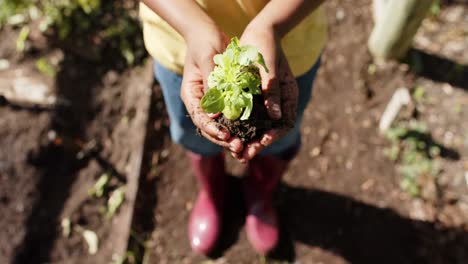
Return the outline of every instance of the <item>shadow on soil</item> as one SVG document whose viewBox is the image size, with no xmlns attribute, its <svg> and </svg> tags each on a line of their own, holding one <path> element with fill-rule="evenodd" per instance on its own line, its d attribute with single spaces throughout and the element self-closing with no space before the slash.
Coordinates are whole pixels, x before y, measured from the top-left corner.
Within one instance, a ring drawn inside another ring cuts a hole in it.
<svg viewBox="0 0 468 264">
<path fill-rule="evenodd" d="M 0 107 L 6 106 L 13 110 L 20 111 L 26 111 L 34 113 L 47 112 L 51 112 L 55 109 L 53 107 L 34 105 L 29 105 L 16 103 L 8 101 L 7 99 L 2 96 L 0 96 Z"/>
<path fill-rule="evenodd" d="M 145 151 L 143 157 L 140 180 L 135 205 L 132 223 L 132 235 L 130 239 L 128 249 L 136 254 L 134 254 L 138 263 L 143 261 L 143 257 L 145 253 L 145 241 L 150 237 L 152 232 L 156 227 L 154 213 L 158 204 L 157 193 L 158 178 L 154 169 L 160 161 L 159 155 L 156 161 L 153 153 L 160 153 L 164 147 L 164 136 L 169 134 L 169 127 L 163 123 L 168 117 L 164 105 L 161 91 L 157 83 L 153 87 L 148 120 L 146 131 L 147 131 L 144 146 Z"/>
<path fill-rule="evenodd" d="M 441 4 L 447 5 L 460 4 L 464 5 L 468 5 L 468 2 L 465 0 L 444 0 L 440 2 L 442 3 Z"/>
<path fill-rule="evenodd" d="M 278 189 L 277 202 L 279 209 L 282 232 L 279 246 L 269 257 L 277 260 L 294 262 L 296 255 L 294 247 L 295 242 L 324 249 L 342 257 L 351 263 L 364 264 L 387 263 L 391 264 L 438 263 L 468 263 L 468 232 L 460 229 L 443 227 L 435 223 L 419 221 L 403 217 L 394 210 L 376 207 L 341 195 L 318 190 L 293 187 L 283 184 Z M 225 233 L 218 249 L 212 257 L 218 257 L 238 240 L 239 231 L 244 223 L 245 211 L 240 195 L 240 178 L 230 177 L 231 194 L 226 205 L 242 208 L 241 213 L 233 214 L 233 210 L 224 217 L 229 220 L 224 229 Z"/>
<path fill-rule="evenodd" d="M 437 82 L 445 82 L 450 84 L 453 86 L 461 88 L 466 91 L 468 91 L 468 65 L 463 65 L 439 56 L 415 49 L 411 49 L 406 57 L 403 61 L 408 64 L 412 72 L 413 72 L 417 75 L 430 79 Z"/>
<path fill-rule="evenodd" d="M 294 257 L 294 252 L 291 252 L 293 240 L 302 243 L 313 246 L 317 246 L 341 256 L 352 263 L 468 263 L 468 254 L 464 251 L 468 246 L 468 232 L 458 229 L 441 227 L 434 223 L 418 221 L 402 217 L 393 210 L 380 208 L 336 194 L 317 190 L 311 190 L 283 185 L 280 189 L 281 197 L 280 212 L 289 241 L 285 240 L 278 250 L 277 256 Z"/>
<path fill-rule="evenodd" d="M 66 99 L 72 103 L 65 105 L 57 105 L 52 111 L 52 121 L 49 129 L 56 131 L 58 141 L 49 141 L 45 139 L 37 153 L 29 153 L 28 161 L 37 168 L 40 173 L 37 183 L 37 188 L 39 196 L 34 203 L 31 212 L 25 223 L 26 229 L 23 241 L 15 250 L 15 257 L 12 263 L 32 263 L 47 262 L 55 240 L 59 233 L 60 220 L 59 218 L 72 186 L 80 169 L 87 165 L 90 157 L 88 156 L 82 159 L 77 159 L 77 154 L 80 149 L 78 142 L 86 141 L 86 130 L 88 122 L 93 119 L 92 98 L 104 72 L 97 70 L 95 63 L 88 62 L 73 56 L 66 56 L 61 64 L 61 71 L 57 73 L 55 82 L 58 97 Z"/>
<path fill-rule="evenodd" d="M 425 133 L 420 132 L 416 130 L 409 130 L 406 134 L 401 137 L 402 139 L 411 138 L 418 140 L 418 142 L 424 142 L 425 144 L 420 150 L 424 152 L 426 156 L 427 157 L 431 157 L 431 147 L 436 147 L 441 150 L 440 151 L 440 157 L 441 157 L 448 160 L 453 160 L 458 161 L 461 157 L 459 153 L 454 149 L 445 146 L 435 141 L 431 134 Z"/>
</svg>

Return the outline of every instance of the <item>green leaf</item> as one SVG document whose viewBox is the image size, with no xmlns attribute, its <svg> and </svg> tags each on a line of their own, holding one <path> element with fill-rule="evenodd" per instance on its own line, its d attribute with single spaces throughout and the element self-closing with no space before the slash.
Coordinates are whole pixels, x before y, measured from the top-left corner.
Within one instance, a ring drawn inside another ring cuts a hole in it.
<svg viewBox="0 0 468 264">
<path fill-rule="evenodd" d="M 216 88 L 218 86 L 219 82 L 219 80 L 216 75 L 212 72 L 208 77 L 208 87 L 211 88 Z"/>
<path fill-rule="evenodd" d="M 236 120 L 240 117 L 242 109 L 238 109 L 238 108 L 231 104 L 224 108 L 223 113 L 226 117 L 227 118 L 231 120 Z"/>
<path fill-rule="evenodd" d="M 100 0 L 78 0 L 78 3 L 82 9 L 86 14 L 89 14 L 98 9 L 100 5 Z"/>
<path fill-rule="evenodd" d="M 224 107 L 224 98 L 223 94 L 220 90 L 215 88 L 210 88 L 207 92 L 203 97 L 201 101 L 201 105 L 203 110 L 208 113 L 217 113 L 223 111 Z"/>
<path fill-rule="evenodd" d="M 25 49 L 26 44 L 26 40 L 28 39 L 30 31 L 30 28 L 27 26 L 23 26 L 18 36 L 16 43 L 16 51 L 19 53 L 23 52 Z"/>
<path fill-rule="evenodd" d="M 242 115 L 240 118 L 240 120 L 248 120 L 249 116 L 250 117 L 253 107 L 253 98 L 252 94 L 248 93 L 245 93 L 243 94 L 245 102 L 246 105 Z"/>
<path fill-rule="evenodd" d="M 125 186 L 122 186 L 114 191 L 111 196 L 110 196 L 108 201 L 107 206 L 106 218 L 111 218 L 117 211 L 120 206 L 121 206 L 125 199 Z"/>
<path fill-rule="evenodd" d="M 258 53 L 258 58 L 257 62 L 262 66 L 263 66 L 263 67 L 268 74 L 269 70 L 266 65 L 265 62 L 263 55 L 260 53 Z"/>
<path fill-rule="evenodd" d="M 261 80 L 260 76 L 258 73 L 258 68 L 256 73 L 254 73 L 249 71 L 241 72 L 237 78 L 239 85 L 242 89 L 247 88 L 248 88 L 249 93 L 256 94 L 260 94 L 261 92 L 260 88 Z"/>
<path fill-rule="evenodd" d="M 238 60 L 240 65 L 247 66 L 256 61 L 258 57 L 258 50 L 254 47 L 249 45 L 245 45 L 247 46 L 242 47 L 240 54 L 237 56 L 239 56 Z"/>
<path fill-rule="evenodd" d="M 89 190 L 88 191 L 88 195 L 91 196 L 102 197 L 109 181 L 110 180 L 110 176 L 106 173 L 105 173 L 100 176 L 100 177 L 96 182 L 93 187 Z"/>
<path fill-rule="evenodd" d="M 230 49 L 234 50 L 238 49 L 240 45 L 239 43 L 239 39 L 237 37 L 233 37 L 231 40 L 230 44 L 228 45 L 227 50 L 231 50 Z"/>
<path fill-rule="evenodd" d="M 425 90 L 420 86 L 418 86 L 413 93 L 413 98 L 414 98 L 416 102 L 421 103 L 424 101 L 425 94 Z"/>
<path fill-rule="evenodd" d="M 53 77 L 56 75 L 56 71 L 54 67 L 44 58 L 41 58 L 36 61 L 36 68 L 42 73 L 48 76 Z"/>
<path fill-rule="evenodd" d="M 236 56 L 237 58 L 236 50 L 231 49 L 227 49 L 223 55 L 222 60 L 222 66 L 225 68 L 234 67 L 236 63 Z"/>
<path fill-rule="evenodd" d="M 222 54 L 218 54 L 214 56 L 213 59 L 214 63 L 217 65 L 222 66 L 223 64 L 223 56 Z"/>
<path fill-rule="evenodd" d="M 235 37 L 231 41 L 224 52 L 225 53 L 214 55 L 213 60 L 216 65 L 214 69 L 210 74 L 208 78 L 208 84 L 209 90 L 203 97 L 201 101 L 201 106 L 205 112 L 212 113 L 222 112 L 226 118 L 233 120 L 240 118 L 244 120 L 248 119 L 252 111 L 253 105 L 252 99 L 254 94 L 261 94 L 260 86 L 261 84 L 261 79 L 258 66 L 259 63 L 268 71 L 262 55 L 258 52 L 257 48 L 248 45 L 240 46 L 239 39 Z"/>
</svg>

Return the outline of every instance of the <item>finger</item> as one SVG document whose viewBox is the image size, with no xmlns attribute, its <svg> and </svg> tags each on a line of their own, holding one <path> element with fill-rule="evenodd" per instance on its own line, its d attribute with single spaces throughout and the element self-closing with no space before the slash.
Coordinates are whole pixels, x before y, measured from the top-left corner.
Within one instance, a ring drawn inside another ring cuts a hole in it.
<svg viewBox="0 0 468 264">
<path fill-rule="evenodd" d="M 202 111 L 201 107 L 197 107 L 194 111 L 192 115 L 192 120 L 197 127 L 202 131 L 211 136 L 220 140 L 226 141 L 230 138 L 230 134 L 228 129 L 224 126 L 216 122 L 212 119 L 205 113 Z"/>
<path fill-rule="evenodd" d="M 213 59 L 214 58 L 206 57 L 200 62 L 199 63 L 200 70 L 203 77 L 203 91 L 205 92 L 209 89 L 208 84 L 208 78 L 210 74 L 213 70 L 215 66 Z"/>
<path fill-rule="evenodd" d="M 260 140 L 252 142 L 245 147 L 243 151 L 243 158 L 247 160 L 250 160 L 259 153 L 266 147 L 271 145 L 271 144 L 279 139 L 286 134 L 289 129 L 273 129 L 268 131 L 263 135 L 262 136 Z"/>
<path fill-rule="evenodd" d="M 246 163 L 246 159 L 243 158 L 242 153 L 237 153 L 231 152 L 231 156 L 235 159 L 236 159 L 242 163 Z"/>
<path fill-rule="evenodd" d="M 184 99 L 186 102 L 186 107 L 191 117 L 194 124 L 203 132 L 211 137 L 216 138 L 219 140 L 225 141 L 230 138 L 230 134 L 228 129 L 222 125 L 216 122 L 207 115 L 202 109 L 200 105 L 200 100 L 194 99 L 197 97 L 192 96 L 192 97 Z M 201 87 L 198 89 L 202 89 Z"/>
<path fill-rule="evenodd" d="M 222 32 L 220 34 L 220 41 L 214 45 L 211 51 L 212 52 L 205 52 L 205 56 L 200 58 L 198 61 L 198 65 L 200 69 L 203 79 L 204 88 L 204 92 L 205 92 L 209 89 L 208 84 L 208 78 L 210 74 L 213 70 L 215 66 L 214 59 L 213 61 L 214 55 L 222 53 L 226 48 L 229 42 L 229 40 L 227 36 Z"/>
<path fill-rule="evenodd" d="M 268 114 L 270 118 L 276 120 L 281 119 L 282 115 L 281 106 L 281 96 L 279 83 L 277 77 L 270 74 L 271 72 L 265 77 L 262 77 L 262 90 L 265 101 L 265 106 L 267 110 Z"/>
<path fill-rule="evenodd" d="M 265 147 L 269 146 L 270 145 L 277 140 L 286 133 L 286 130 L 282 129 L 272 129 L 264 133 L 259 141 L 262 146 Z"/>
<path fill-rule="evenodd" d="M 280 89 L 276 71 L 277 67 L 276 55 L 273 51 L 268 54 L 265 54 L 265 64 L 269 70 L 268 72 L 260 66 L 260 73 L 262 81 L 262 91 L 265 101 L 265 106 L 267 110 L 269 117 L 275 120 L 281 119 L 282 114 L 281 109 L 281 104 Z"/>
<path fill-rule="evenodd" d="M 202 136 L 203 136 L 207 139 L 213 143 L 218 145 L 227 149 L 232 153 L 239 154 L 237 153 L 242 153 L 243 147 L 243 145 L 240 139 L 236 138 L 231 138 L 227 141 L 219 140 L 211 136 L 203 131 L 201 131 Z"/>
<path fill-rule="evenodd" d="M 234 153 L 241 153 L 244 147 L 244 145 L 242 141 L 239 138 L 235 137 L 234 138 L 230 138 L 228 141 L 229 145 L 230 145 L 229 150 Z"/>
<path fill-rule="evenodd" d="M 247 160 L 250 160 L 260 152 L 264 147 L 259 141 L 256 141 L 249 143 L 245 148 L 243 152 L 243 158 Z"/>
</svg>

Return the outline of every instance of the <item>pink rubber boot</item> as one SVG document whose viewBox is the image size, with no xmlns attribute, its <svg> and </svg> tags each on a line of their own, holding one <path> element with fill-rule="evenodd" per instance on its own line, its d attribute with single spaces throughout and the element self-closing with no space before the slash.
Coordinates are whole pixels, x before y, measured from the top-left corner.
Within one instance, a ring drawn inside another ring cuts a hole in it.
<svg viewBox="0 0 468 264">
<path fill-rule="evenodd" d="M 275 248 L 278 242 L 279 235 L 278 222 L 278 218 L 276 210 L 273 205 L 273 194 L 289 162 L 272 157 L 266 156 L 256 156 L 249 162 L 248 175 L 245 179 L 244 184 L 244 191 L 247 209 L 246 228 L 247 236 L 250 243 L 259 254 L 265 255 Z"/>
<path fill-rule="evenodd" d="M 189 238 L 192 249 L 196 252 L 203 254 L 207 254 L 212 250 L 216 243 L 220 232 L 221 223 L 222 205 L 224 200 L 226 177 L 224 161 L 224 155 L 220 154 L 215 156 L 203 156 L 192 153 L 189 153 L 189 158 L 196 177 L 198 181 L 200 189 L 197 199 L 191 213 L 189 224 Z"/>
</svg>

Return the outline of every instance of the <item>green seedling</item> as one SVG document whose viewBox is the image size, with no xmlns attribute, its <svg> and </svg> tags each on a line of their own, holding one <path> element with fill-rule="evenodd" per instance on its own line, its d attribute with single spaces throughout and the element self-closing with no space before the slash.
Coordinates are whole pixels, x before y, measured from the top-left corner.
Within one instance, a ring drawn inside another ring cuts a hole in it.
<svg viewBox="0 0 468 264">
<path fill-rule="evenodd" d="M 56 75 L 56 71 L 53 65 L 51 65 L 45 58 L 41 58 L 36 61 L 36 67 L 41 73 L 46 75 L 50 77 L 54 77 Z"/>
<path fill-rule="evenodd" d="M 377 71 L 377 67 L 376 65 L 372 63 L 373 64 L 369 64 L 367 70 L 368 74 L 370 75 L 374 75 Z"/>
<path fill-rule="evenodd" d="M 398 171 L 402 178 L 400 186 L 404 191 L 415 197 L 420 195 L 422 186 L 421 183 L 421 178 L 436 177 L 439 171 L 436 161 L 433 160 L 441 154 L 441 147 L 433 141 L 429 131 L 425 124 L 411 120 L 412 121 L 396 123 L 396 126 L 389 129 L 386 134 L 387 139 L 391 142 L 391 146 L 384 150 L 384 155 L 391 160 L 397 162 L 398 166 Z"/>
<path fill-rule="evenodd" d="M 441 7 L 440 2 L 441 1 L 437 0 L 433 2 L 430 8 L 430 15 L 435 16 L 433 17 L 437 17 L 440 13 L 441 11 Z"/>
<path fill-rule="evenodd" d="M 118 209 L 123 203 L 125 199 L 125 186 L 123 186 L 113 191 L 113 192 L 109 198 L 107 205 L 106 218 L 112 218 Z"/>
<path fill-rule="evenodd" d="M 102 197 L 105 191 L 105 189 L 110 179 L 110 178 L 109 174 L 105 173 L 100 176 L 100 177 L 96 182 L 92 188 L 88 190 L 88 195 L 91 196 L 95 196 L 99 198 Z"/>
<path fill-rule="evenodd" d="M 26 42 L 29 36 L 30 30 L 31 29 L 27 26 L 23 26 L 18 36 L 16 43 L 16 50 L 19 54 L 20 53 L 24 51 L 26 46 Z"/>
<path fill-rule="evenodd" d="M 208 78 L 208 85 L 209 89 L 201 100 L 201 105 L 204 111 L 208 113 L 217 113 L 221 112 L 225 117 L 231 120 L 245 120 L 249 119 L 253 106 L 253 95 L 261 94 L 261 79 L 258 65 L 260 65 L 268 72 L 263 56 L 258 51 L 255 47 L 247 45 L 240 46 L 238 38 L 233 38 L 224 53 L 215 55 L 213 59 L 216 65 L 213 71 Z"/>
<path fill-rule="evenodd" d="M 101 2 L 100 0 L 79 0 L 77 1 L 79 5 L 86 14 L 89 14 L 98 9 L 100 8 Z"/>
<path fill-rule="evenodd" d="M 423 103 L 425 98 L 425 91 L 421 86 L 417 86 L 412 95 L 412 96 L 416 102 L 421 103 Z"/>
</svg>

